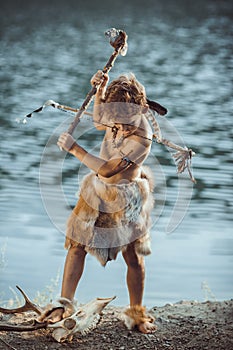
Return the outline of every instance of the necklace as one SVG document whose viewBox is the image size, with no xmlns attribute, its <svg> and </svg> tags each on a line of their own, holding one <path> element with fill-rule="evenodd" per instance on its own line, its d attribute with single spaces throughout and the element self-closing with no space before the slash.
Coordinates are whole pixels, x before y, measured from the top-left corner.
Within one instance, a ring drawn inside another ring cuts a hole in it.
<svg viewBox="0 0 233 350">
<path fill-rule="evenodd" d="M 119 129 L 115 126 L 113 126 L 112 129 L 113 136 L 112 143 L 114 148 L 117 148 L 121 146 L 124 140 L 125 139 L 129 136 L 131 135 L 124 136 L 123 134 L 116 142 L 116 137 Z M 134 135 L 150 141 L 153 142 L 153 137 L 152 139 L 136 133 L 134 133 Z"/>
<path fill-rule="evenodd" d="M 120 147 L 126 137 L 127 136 L 122 135 L 118 140 L 116 140 L 117 134 L 119 129 L 115 126 L 113 126 L 112 129 L 113 136 L 112 141 L 113 147 L 116 148 Z"/>
</svg>

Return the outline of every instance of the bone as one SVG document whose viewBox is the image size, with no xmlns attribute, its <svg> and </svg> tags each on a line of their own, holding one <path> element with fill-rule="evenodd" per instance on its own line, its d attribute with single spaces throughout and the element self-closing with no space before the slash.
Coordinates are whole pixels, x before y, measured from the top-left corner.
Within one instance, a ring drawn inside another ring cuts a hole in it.
<svg viewBox="0 0 233 350">
<path fill-rule="evenodd" d="M 59 298 L 59 299 L 52 303 L 50 303 L 43 308 L 43 312 L 41 314 L 38 318 L 38 321 L 41 322 L 47 321 L 50 323 L 55 323 L 59 321 L 61 321 L 60 320 L 59 316 L 54 313 L 55 310 L 60 310 L 62 311 L 58 313 L 61 314 L 64 319 L 67 317 L 71 316 L 76 310 L 74 304 L 69 300 L 65 298 Z"/>
<path fill-rule="evenodd" d="M 5 313 L 3 314 L 8 314 L 19 313 L 29 311 L 34 311 L 38 314 L 40 315 L 42 311 L 42 308 L 41 308 L 32 302 L 25 293 L 19 286 L 16 286 L 16 288 L 20 291 L 24 298 L 25 302 L 26 303 L 22 306 L 17 308 L 11 309 L 4 308 L 0 308 L 0 312 Z"/>
<path fill-rule="evenodd" d="M 33 319 L 27 324 L 13 324 L 0 322 L 0 331 L 14 331 L 18 332 L 33 331 L 40 329 L 51 329 L 53 338 L 60 343 L 67 341 L 71 341 L 75 333 L 80 333 L 84 335 L 96 328 L 102 316 L 101 312 L 111 301 L 115 299 L 115 296 L 110 298 L 97 298 L 84 305 L 78 306 L 73 302 L 65 298 L 61 298 L 56 302 L 52 304 L 48 304 L 47 306 L 42 308 L 38 307 L 33 304 L 22 290 L 21 288 L 17 287 L 23 295 L 25 299 L 25 305 L 22 307 L 14 309 L 10 309 L 0 308 L 0 312 L 7 314 L 12 313 L 25 312 L 31 310 L 40 313 L 39 320 Z M 54 318 L 51 324 L 49 318 L 49 316 L 59 308 L 63 309 L 62 315 L 63 319 L 56 322 Z"/>
<path fill-rule="evenodd" d="M 115 299 L 115 296 L 110 298 L 97 298 L 82 306 L 78 307 L 75 313 L 69 317 L 58 322 L 53 324 L 49 324 L 48 327 L 54 329 L 52 335 L 57 342 L 63 342 L 72 338 L 74 334 L 78 332 L 82 334 L 86 334 L 96 327 L 100 320 L 102 311 L 111 301 Z"/>
</svg>

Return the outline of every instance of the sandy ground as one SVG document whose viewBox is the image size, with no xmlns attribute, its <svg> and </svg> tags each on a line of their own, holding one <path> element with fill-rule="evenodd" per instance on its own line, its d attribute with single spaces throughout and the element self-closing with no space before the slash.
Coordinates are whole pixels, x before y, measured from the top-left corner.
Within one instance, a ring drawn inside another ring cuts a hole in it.
<svg viewBox="0 0 233 350">
<path fill-rule="evenodd" d="M 102 319 L 95 330 L 84 336 L 76 334 L 72 342 L 68 343 L 57 343 L 51 336 L 50 331 L 46 330 L 19 333 L 15 332 L 0 332 L 0 350 L 44 350 L 48 349 L 55 350 L 59 349 L 98 350 L 143 350 L 141 349 L 160 350 L 164 349 L 173 350 L 200 350 L 204 349 L 217 350 L 229 350 L 233 349 L 233 300 L 228 301 L 199 303 L 190 301 L 182 301 L 172 305 L 168 304 L 162 307 L 155 307 L 148 310 L 156 319 L 157 330 L 154 334 L 146 335 L 140 333 L 136 330 L 132 331 L 128 331 L 121 320 L 121 314 L 124 308 L 113 307 L 109 306 L 104 310 Z M 24 316 L 17 316 L 18 323 Z M 6 318 L 2 315 L 0 321 Z"/>
</svg>

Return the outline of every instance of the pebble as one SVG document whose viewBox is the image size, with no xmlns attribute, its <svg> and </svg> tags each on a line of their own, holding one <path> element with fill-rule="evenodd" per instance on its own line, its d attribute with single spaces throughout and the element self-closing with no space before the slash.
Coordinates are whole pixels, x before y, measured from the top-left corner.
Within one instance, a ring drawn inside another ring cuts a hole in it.
<svg viewBox="0 0 233 350">
<path fill-rule="evenodd" d="M 156 321 L 160 323 L 169 323 L 170 321 L 169 320 L 162 317 L 158 317 L 157 319 L 156 317 Z"/>
<path fill-rule="evenodd" d="M 166 302 L 165 307 L 169 307 L 174 305 L 171 303 L 167 303 Z"/>
</svg>

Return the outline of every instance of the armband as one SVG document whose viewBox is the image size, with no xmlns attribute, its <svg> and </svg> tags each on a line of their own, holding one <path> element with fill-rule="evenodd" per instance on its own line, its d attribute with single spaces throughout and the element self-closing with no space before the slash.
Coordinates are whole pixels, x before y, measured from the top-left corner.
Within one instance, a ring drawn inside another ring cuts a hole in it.
<svg viewBox="0 0 233 350">
<path fill-rule="evenodd" d="M 123 163 L 124 161 L 124 166 L 123 164 L 124 168 L 126 168 L 132 164 L 134 163 L 127 157 L 123 157 L 122 160 Z"/>
</svg>

